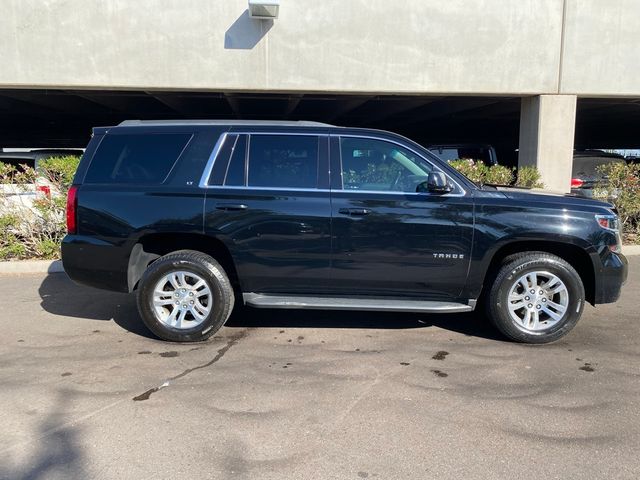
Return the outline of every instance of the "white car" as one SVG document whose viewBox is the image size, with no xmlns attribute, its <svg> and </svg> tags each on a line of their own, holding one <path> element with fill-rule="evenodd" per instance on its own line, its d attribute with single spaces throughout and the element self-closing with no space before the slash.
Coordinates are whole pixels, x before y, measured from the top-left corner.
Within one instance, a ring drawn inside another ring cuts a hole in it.
<svg viewBox="0 0 640 480">
<path fill-rule="evenodd" d="M 48 197 L 55 193 L 47 179 L 39 174 L 34 183 L 21 184 L 9 183 L 0 184 L 0 215 L 11 214 L 21 216 L 34 215 L 34 201 L 41 196 Z M 24 166 L 38 170 L 38 165 L 41 160 L 57 156 L 70 155 L 82 155 L 83 150 L 68 150 L 64 149 L 56 150 L 43 150 L 17 151 L 0 151 L 0 162 L 14 166 L 19 172 L 24 170 Z"/>
</svg>

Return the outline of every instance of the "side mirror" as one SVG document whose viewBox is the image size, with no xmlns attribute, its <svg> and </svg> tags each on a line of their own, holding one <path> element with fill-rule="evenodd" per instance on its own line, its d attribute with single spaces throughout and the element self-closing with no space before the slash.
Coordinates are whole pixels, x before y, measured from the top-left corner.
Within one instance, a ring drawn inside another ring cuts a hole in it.
<svg viewBox="0 0 640 480">
<path fill-rule="evenodd" d="M 450 193 L 453 189 L 452 185 L 449 183 L 445 174 L 441 172 L 434 171 L 429 173 L 426 181 L 419 184 L 416 189 L 417 192 L 421 193 L 428 192 L 426 193 L 443 194 Z"/>
</svg>

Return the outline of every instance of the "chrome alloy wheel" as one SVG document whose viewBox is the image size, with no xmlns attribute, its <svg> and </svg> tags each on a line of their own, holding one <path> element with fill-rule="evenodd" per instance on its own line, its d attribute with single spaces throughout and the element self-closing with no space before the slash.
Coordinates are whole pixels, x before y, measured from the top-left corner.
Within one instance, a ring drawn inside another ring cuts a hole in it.
<svg viewBox="0 0 640 480">
<path fill-rule="evenodd" d="M 152 305 L 155 317 L 164 324 L 174 329 L 189 329 L 197 326 L 205 320 L 213 308 L 213 299 L 210 287 L 204 279 L 195 273 L 186 271 L 175 271 L 167 274 L 158 281 L 154 287 Z"/>
<path fill-rule="evenodd" d="M 569 306 L 569 295 L 567 287 L 557 276 L 546 271 L 536 271 L 527 273 L 516 280 L 509 291 L 508 306 L 510 317 L 518 326 L 528 331 L 538 332 L 551 328 L 563 318 Z"/>
</svg>

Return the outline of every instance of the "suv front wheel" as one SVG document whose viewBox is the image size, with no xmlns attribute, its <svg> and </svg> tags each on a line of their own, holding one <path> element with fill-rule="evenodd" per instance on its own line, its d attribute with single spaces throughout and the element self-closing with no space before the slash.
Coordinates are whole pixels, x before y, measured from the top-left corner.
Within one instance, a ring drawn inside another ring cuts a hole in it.
<svg viewBox="0 0 640 480">
<path fill-rule="evenodd" d="M 137 297 L 138 310 L 146 326 L 156 335 L 162 339 L 179 342 L 201 341 L 206 339 L 222 327 L 231 313 L 234 302 L 234 292 L 227 275 L 222 267 L 211 256 L 195 251 L 183 250 L 166 255 L 153 262 L 146 270 L 140 282 Z"/>
<path fill-rule="evenodd" d="M 513 255 L 506 258 L 496 276 L 488 296 L 486 306 L 490 320 L 503 334 L 513 340 L 529 343 L 548 343 L 563 337 L 576 325 L 582 314 L 585 298 L 584 287 L 580 276 L 572 266 L 560 257 L 544 252 L 531 251 Z"/>
</svg>

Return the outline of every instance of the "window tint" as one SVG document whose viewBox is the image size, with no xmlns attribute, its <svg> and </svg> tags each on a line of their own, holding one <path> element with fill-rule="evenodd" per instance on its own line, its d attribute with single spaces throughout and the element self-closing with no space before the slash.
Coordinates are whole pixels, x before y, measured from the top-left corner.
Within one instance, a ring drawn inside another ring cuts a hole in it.
<svg viewBox="0 0 640 480">
<path fill-rule="evenodd" d="M 122 183 L 153 184 L 160 183 L 164 180 L 182 151 L 192 136 L 191 134 L 126 134 L 122 135 L 107 135 L 100 144 L 92 160 L 85 178 L 86 183 Z"/>
<path fill-rule="evenodd" d="M 252 135 L 250 139 L 248 183 L 249 186 L 256 186 L 282 188 L 316 188 L 318 176 L 318 137 L 314 136 L 292 135 Z"/>
<path fill-rule="evenodd" d="M 415 193 L 418 185 L 426 180 L 432 166 L 428 162 L 404 148 L 392 143 L 380 140 L 359 138 L 342 137 L 341 142 L 341 151 L 343 190 L 395 191 Z"/>
</svg>

